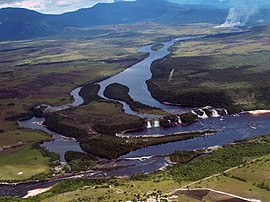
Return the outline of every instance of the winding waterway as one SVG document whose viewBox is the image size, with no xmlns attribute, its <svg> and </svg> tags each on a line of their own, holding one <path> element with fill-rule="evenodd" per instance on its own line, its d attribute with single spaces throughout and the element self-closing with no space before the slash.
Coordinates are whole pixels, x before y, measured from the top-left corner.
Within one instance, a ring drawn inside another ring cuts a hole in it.
<svg viewBox="0 0 270 202">
<path fill-rule="evenodd" d="M 156 146 L 151 146 L 134 151 L 126 155 L 122 156 L 116 161 L 107 161 L 103 162 L 109 167 L 113 165 L 119 167 L 119 169 L 98 173 L 94 171 L 80 175 L 79 177 L 95 177 L 118 176 L 124 176 L 141 173 L 149 173 L 169 165 L 164 156 L 178 150 L 192 150 L 231 143 L 234 141 L 246 138 L 265 134 L 270 132 L 270 113 L 260 113 L 256 114 L 248 113 L 243 113 L 239 115 L 202 119 L 192 125 L 184 126 L 179 125 L 171 128 L 153 128 L 138 132 L 127 134 L 131 136 L 144 135 L 154 135 L 158 134 L 167 135 L 179 132 L 194 131 L 209 129 L 213 129 L 217 130 L 217 135 L 164 144 Z M 98 83 L 101 87 L 98 95 L 106 99 L 103 93 L 106 87 L 113 83 L 119 83 L 127 86 L 130 90 L 129 94 L 134 100 L 150 106 L 157 107 L 172 113 L 182 113 L 191 109 L 176 106 L 172 106 L 161 103 L 152 97 L 147 86 L 146 81 L 151 79 L 152 75 L 150 67 L 155 60 L 160 59 L 170 54 L 169 48 L 177 42 L 182 42 L 188 40 L 196 40 L 198 37 L 185 37 L 176 39 L 163 43 L 163 47 L 156 51 L 151 49 L 152 45 L 148 45 L 141 48 L 140 52 L 150 54 L 147 58 L 122 72 L 112 77 Z M 67 138 L 62 135 L 49 130 L 43 124 L 44 118 L 34 117 L 28 120 L 17 121 L 21 127 L 40 130 L 52 135 L 55 140 L 43 143 L 42 146 L 46 147 L 49 151 L 60 154 L 60 160 L 64 162 L 64 153 L 67 151 L 82 151 L 77 141 L 73 139 Z M 59 179 L 42 182 L 18 185 L 0 185 L 0 195 L 23 196 L 30 189 L 43 187 L 57 183 Z M 81 87 L 79 87 L 70 92 L 74 99 L 74 103 L 57 107 L 47 106 L 47 110 L 54 111 L 58 111 L 72 107 L 76 107 L 83 104 L 83 99 L 79 94 Z M 133 112 L 125 102 L 121 102 L 126 113 L 138 115 L 137 113 Z M 151 115 L 139 115 L 145 117 L 156 117 Z M 11 190 L 17 190 L 15 193 Z"/>
<path fill-rule="evenodd" d="M 162 43 L 163 47 L 156 51 L 151 49 L 153 45 L 148 45 L 141 48 L 139 52 L 143 53 L 147 53 L 149 54 L 147 58 L 122 72 L 114 76 L 102 81 L 98 83 L 100 85 L 100 89 L 98 93 L 99 96 L 108 99 L 108 98 L 104 96 L 104 91 L 107 86 L 114 83 L 118 83 L 126 86 L 130 89 L 129 94 L 133 100 L 137 101 L 150 106 L 160 108 L 167 111 L 171 113 L 182 113 L 187 111 L 191 108 L 179 107 L 170 105 L 166 105 L 153 98 L 150 92 L 146 83 L 147 80 L 151 79 L 152 75 L 151 68 L 151 64 L 155 61 L 169 55 L 170 53 L 169 48 L 177 42 L 181 42 L 196 39 L 204 36 L 197 36 L 195 37 L 184 37 L 175 39 Z M 125 112 L 129 114 L 134 114 L 134 112 L 128 107 L 126 103 L 121 102 L 124 106 Z M 145 114 L 144 117 L 148 117 Z"/>
</svg>

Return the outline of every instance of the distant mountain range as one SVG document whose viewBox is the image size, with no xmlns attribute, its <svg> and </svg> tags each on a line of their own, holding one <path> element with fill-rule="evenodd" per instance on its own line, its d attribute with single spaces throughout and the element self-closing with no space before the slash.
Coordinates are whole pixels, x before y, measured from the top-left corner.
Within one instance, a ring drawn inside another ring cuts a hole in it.
<svg viewBox="0 0 270 202">
<path fill-rule="evenodd" d="M 101 25 L 124 24 L 140 22 L 156 22 L 170 24 L 199 23 L 212 23 L 221 24 L 225 20 L 228 13 L 228 8 L 218 8 L 200 5 L 182 5 L 162 0 L 136 0 L 138 1 L 111 3 L 100 3 L 90 8 L 77 10 L 77 11 L 66 13 L 59 15 L 49 15 L 43 14 L 30 10 L 18 8 L 8 8 L 0 9 L 0 40 L 5 40 L 26 39 L 47 36 L 59 33 L 66 27 L 89 27 Z"/>
<path fill-rule="evenodd" d="M 171 2 L 176 2 L 181 4 L 185 4 L 202 5 L 207 5 L 217 7 L 228 7 L 226 8 L 235 7 L 255 7 L 266 8 L 270 8 L 270 1 L 264 0 L 168 0 Z"/>
</svg>

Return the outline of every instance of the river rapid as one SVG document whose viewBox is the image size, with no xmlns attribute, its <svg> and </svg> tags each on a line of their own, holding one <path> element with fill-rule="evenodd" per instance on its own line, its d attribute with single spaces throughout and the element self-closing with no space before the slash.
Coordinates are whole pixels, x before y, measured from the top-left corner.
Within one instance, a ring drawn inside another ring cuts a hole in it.
<svg viewBox="0 0 270 202">
<path fill-rule="evenodd" d="M 142 148 L 120 157 L 115 161 L 111 161 L 101 160 L 100 164 L 104 164 L 108 167 L 117 166 L 120 168 L 104 172 L 91 171 L 76 176 L 79 178 L 87 178 L 115 176 L 117 177 L 143 173 L 149 173 L 165 167 L 169 165 L 164 156 L 179 150 L 192 150 L 215 146 L 220 146 L 231 143 L 237 140 L 266 134 L 270 132 L 270 113 L 267 111 L 259 111 L 257 112 L 248 112 L 235 115 L 228 115 L 201 119 L 195 123 L 187 126 L 179 125 L 170 128 L 154 127 L 127 134 L 130 136 L 153 135 L 167 135 L 180 132 L 204 130 L 207 129 L 213 129 L 217 131 L 216 135 L 159 145 Z M 170 54 L 169 48 L 177 42 L 183 42 L 189 40 L 195 40 L 204 36 L 194 36 L 174 39 L 163 43 L 163 47 L 156 51 L 150 48 L 156 44 L 142 47 L 139 52 L 149 54 L 147 58 L 122 72 L 116 75 L 98 83 L 101 87 L 98 95 L 106 99 L 103 93 L 106 87 L 113 83 L 119 83 L 127 86 L 130 90 L 129 94 L 135 100 L 147 105 L 160 108 L 173 114 L 182 113 L 191 110 L 191 108 L 167 105 L 160 102 L 152 97 L 148 89 L 146 81 L 152 78 L 151 65 L 156 60 L 166 57 Z M 64 161 L 64 153 L 67 151 L 78 151 L 83 152 L 75 139 L 65 137 L 48 129 L 42 124 L 45 120 L 41 118 L 34 117 L 30 119 L 17 121 L 20 127 L 43 131 L 53 136 L 53 141 L 43 143 L 42 145 L 52 152 L 58 153 L 62 162 Z M 0 185 L 0 195 L 17 196 L 25 196 L 29 190 L 51 186 L 59 182 L 62 179 L 56 179 L 52 180 L 33 183 L 10 185 Z M 79 94 L 81 87 L 79 87 L 70 92 L 74 99 L 73 103 L 57 107 L 47 106 L 47 110 L 52 111 L 58 111 L 83 104 L 83 99 Z M 125 102 L 121 102 L 126 113 L 131 114 L 138 115 L 145 118 L 153 118 L 157 117 L 156 115 L 140 114 L 134 113 Z"/>
</svg>

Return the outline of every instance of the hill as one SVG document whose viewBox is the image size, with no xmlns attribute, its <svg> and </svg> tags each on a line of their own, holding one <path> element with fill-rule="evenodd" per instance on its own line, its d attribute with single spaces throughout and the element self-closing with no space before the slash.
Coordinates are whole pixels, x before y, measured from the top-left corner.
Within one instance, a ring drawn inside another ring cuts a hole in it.
<svg viewBox="0 0 270 202">
<path fill-rule="evenodd" d="M 31 38 L 47 36 L 61 32 L 66 27 L 76 27 L 78 28 L 96 26 L 101 25 L 126 24 L 140 22 L 157 22 L 169 24 L 201 23 L 215 23 L 219 24 L 223 22 L 227 15 L 227 10 L 202 6 L 188 5 L 181 5 L 165 1 L 166 0 L 139 0 L 132 2 L 121 2 L 112 4 L 104 3 L 100 3 L 90 8 L 82 9 L 72 12 L 66 13 L 59 15 L 48 15 L 39 13 L 31 10 L 16 8 L 8 8 L 0 9 L 0 40 L 28 39 Z"/>
</svg>

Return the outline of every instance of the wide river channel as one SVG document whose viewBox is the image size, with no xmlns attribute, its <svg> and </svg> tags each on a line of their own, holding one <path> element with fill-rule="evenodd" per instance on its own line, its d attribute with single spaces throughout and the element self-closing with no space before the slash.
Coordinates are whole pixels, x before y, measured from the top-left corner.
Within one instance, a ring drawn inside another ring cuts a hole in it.
<svg viewBox="0 0 270 202">
<path fill-rule="evenodd" d="M 151 146 L 140 149 L 120 157 L 115 161 L 111 161 L 101 160 L 102 163 L 111 166 L 119 166 L 119 169 L 103 172 L 90 171 L 79 176 L 87 178 L 95 177 L 118 176 L 116 177 L 142 173 L 149 173 L 165 167 L 169 165 L 164 156 L 179 150 L 191 150 L 215 146 L 220 146 L 231 143 L 237 140 L 266 134 L 270 132 L 270 113 L 256 113 L 247 112 L 235 115 L 229 115 L 213 118 L 202 119 L 193 124 L 186 126 L 179 125 L 171 128 L 165 128 L 159 127 L 146 129 L 142 131 L 131 133 L 128 135 L 167 135 L 179 132 L 204 130 L 205 129 L 214 129 L 218 131 L 215 135 L 192 139 L 184 141 L 162 144 L 157 146 Z M 147 58 L 122 72 L 98 83 L 101 87 L 98 93 L 102 98 L 109 99 L 102 95 L 107 85 L 114 83 L 119 83 L 127 86 L 130 90 L 129 94 L 135 100 L 150 106 L 157 107 L 172 113 L 184 113 L 192 108 L 167 105 L 159 102 L 151 96 L 146 83 L 152 76 L 151 69 L 151 64 L 157 60 L 165 57 L 170 54 L 169 48 L 178 42 L 179 43 L 189 40 L 196 40 L 202 36 L 196 37 L 186 37 L 174 39 L 163 43 L 163 47 L 156 51 L 151 48 L 154 45 L 148 45 L 141 48 L 139 52 L 148 54 Z M 41 130 L 53 136 L 53 141 L 43 143 L 42 146 L 46 147 L 49 151 L 58 153 L 62 162 L 64 161 L 64 153 L 67 151 L 82 151 L 77 141 L 73 139 L 67 138 L 62 135 L 49 130 L 43 125 L 44 118 L 38 118 L 34 117 L 30 119 L 18 121 L 19 125 L 24 128 L 28 128 L 36 130 Z M 28 190 L 51 186 L 60 180 L 48 180 L 50 181 L 12 185 L 0 185 L 0 195 L 21 196 L 26 195 Z M 74 99 L 73 103 L 57 107 L 53 107 L 49 106 L 48 109 L 52 111 L 57 111 L 72 107 L 76 107 L 83 104 L 83 99 L 79 96 L 80 86 L 71 92 Z M 126 113 L 137 115 L 147 118 L 152 118 L 157 116 L 146 114 L 140 115 L 132 111 L 126 103 L 121 102 Z"/>
</svg>

